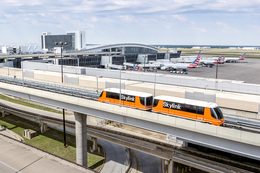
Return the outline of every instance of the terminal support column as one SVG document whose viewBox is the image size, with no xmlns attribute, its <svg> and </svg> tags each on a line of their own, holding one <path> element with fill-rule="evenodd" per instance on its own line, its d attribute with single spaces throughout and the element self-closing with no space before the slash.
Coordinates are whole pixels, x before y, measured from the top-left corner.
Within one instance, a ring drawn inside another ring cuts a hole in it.
<svg viewBox="0 0 260 173">
<path fill-rule="evenodd" d="M 165 172 L 170 173 L 174 173 L 174 164 L 173 160 L 169 159 L 171 160 L 165 160 L 165 165 L 167 165 L 168 166 L 166 170 L 168 170 Z"/>
<path fill-rule="evenodd" d="M 2 110 L 1 113 L 2 113 L 2 117 L 5 117 L 5 111 Z"/>
<path fill-rule="evenodd" d="M 75 121 L 75 127 L 76 145 L 76 156 L 77 164 L 79 164 L 83 166 L 87 167 L 87 115 L 75 112 L 74 111 Z"/>
</svg>

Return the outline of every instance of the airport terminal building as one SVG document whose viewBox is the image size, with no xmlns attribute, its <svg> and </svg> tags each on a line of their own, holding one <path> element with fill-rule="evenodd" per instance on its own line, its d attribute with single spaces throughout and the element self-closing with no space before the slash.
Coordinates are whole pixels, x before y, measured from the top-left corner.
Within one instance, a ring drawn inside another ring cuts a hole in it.
<svg viewBox="0 0 260 173">
<path fill-rule="evenodd" d="M 87 48 L 84 47 L 77 51 L 73 50 L 74 51 L 64 49 L 62 61 L 62 65 L 73 66 L 94 67 L 103 68 L 107 68 L 108 66 L 119 65 L 123 65 L 124 63 L 139 64 L 147 63 L 150 61 L 155 61 L 161 59 L 167 59 L 180 57 L 181 51 L 177 50 L 168 52 L 159 52 L 157 48 L 149 45 L 133 43 L 123 43 L 121 44 L 114 44 L 98 46 Z M 21 68 L 21 61 L 30 60 L 52 63 L 57 65 L 61 65 L 60 53 L 50 53 L 52 54 L 24 55 L 17 55 L 14 57 L 10 57 L 8 61 L 13 61 L 13 67 Z M 42 35 L 42 47 L 47 49 L 51 49 L 54 45 L 57 40 L 64 41 L 68 41 L 68 46 L 72 46 L 67 49 L 74 49 L 72 42 L 73 41 L 69 41 L 72 35 L 49 35 L 52 37 L 48 37 L 48 33 L 44 34 L 46 35 Z M 74 46 L 77 46 L 76 41 Z"/>
<path fill-rule="evenodd" d="M 85 31 L 67 31 L 66 34 L 62 35 L 51 35 L 51 33 L 49 32 L 43 32 L 41 36 L 41 40 L 42 48 L 43 51 L 53 51 L 55 48 L 56 47 L 55 42 L 63 42 L 63 43 L 67 42 L 67 45 L 63 45 L 63 50 L 68 50 L 72 51 L 75 50 L 79 50 L 86 47 L 86 40 Z"/>
<path fill-rule="evenodd" d="M 85 64 L 85 65 L 80 63 L 80 66 L 97 65 L 104 66 L 107 64 L 119 65 L 123 65 L 124 62 L 136 64 L 137 63 L 147 63 L 150 61 L 155 61 L 159 59 L 165 59 L 176 58 L 180 57 L 181 51 L 177 50 L 174 52 L 159 52 L 158 49 L 152 46 L 147 45 L 143 44 L 131 43 L 124 43 L 120 44 L 114 44 L 99 46 L 94 47 L 90 48 L 82 49 L 78 52 L 88 52 L 101 53 L 104 55 L 94 56 L 96 55 L 90 56 L 82 56 L 81 59 L 82 60 L 86 59 L 90 64 Z"/>
</svg>

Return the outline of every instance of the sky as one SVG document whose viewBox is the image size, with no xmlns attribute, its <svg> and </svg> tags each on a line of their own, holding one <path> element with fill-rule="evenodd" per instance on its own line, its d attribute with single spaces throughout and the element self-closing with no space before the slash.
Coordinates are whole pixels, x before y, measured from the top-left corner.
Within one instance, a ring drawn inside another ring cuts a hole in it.
<svg viewBox="0 0 260 173">
<path fill-rule="evenodd" d="M 75 0 L 73 1 L 67 0 L 1 0 L 0 11 L 0 43 L 41 43 L 41 36 L 42 32 L 50 32 L 54 35 L 59 34 L 66 34 L 66 31 L 72 31 L 79 30 L 86 31 L 86 44 L 93 44 L 133 43 L 151 44 L 174 45 L 251 45 L 260 46 L 260 0 L 214 0 L 133 0 Z"/>
</svg>

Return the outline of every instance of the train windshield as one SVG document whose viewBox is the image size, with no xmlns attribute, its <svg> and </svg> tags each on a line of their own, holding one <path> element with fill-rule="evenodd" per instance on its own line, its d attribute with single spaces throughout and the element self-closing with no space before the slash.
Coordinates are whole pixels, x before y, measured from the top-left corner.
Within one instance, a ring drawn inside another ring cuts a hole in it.
<svg viewBox="0 0 260 173">
<path fill-rule="evenodd" d="M 215 107 L 217 108 L 213 108 L 209 109 L 211 110 L 211 116 L 216 119 L 222 119 L 223 117 L 223 115 L 219 107 Z"/>
<path fill-rule="evenodd" d="M 153 97 L 152 96 L 150 97 L 140 97 L 140 101 L 142 105 L 147 106 L 151 106 L 153 102 Z"/>
<path fill-rule="evenodd" d="M 153 101 L 153 96 L 149 97 L 147 97 L 146 100 L 146 106 L 148 106 L 152 105 Z"/>
<path fill-rule="evenodd" d="M 103 91 L 102 91 L 99 97 L 102 97 L 103 93 Z"/>
<path fill-rule="evenodd" d="M 222 112 L 219 107 L 218 107 L 214 108 L 214 109 L 217 115 L 218 119 L 220 119 L 224 118 Z"/>
</svg>

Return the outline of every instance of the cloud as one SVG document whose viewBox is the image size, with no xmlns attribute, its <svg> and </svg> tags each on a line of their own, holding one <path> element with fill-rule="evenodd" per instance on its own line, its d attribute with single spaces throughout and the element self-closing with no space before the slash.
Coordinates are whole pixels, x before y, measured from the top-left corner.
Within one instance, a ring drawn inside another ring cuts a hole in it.
<svg viewBox="0 0 260 173">
<path fill-rule="evenodd" d="M 94 17 L 89 18 L 91 19 L 91 21 L 96 22 L 98 21 L 98 18 L 94 16 Z"/>
<path fill-rule="evenodd" d="M 260 26 L 258 25 L 250 25 L 249 27 L 259 32 L 260 32 Z"/>
<path fill-rule="evenodd" d="M 221 22 L 216 22 L 216 25 L 221 27 L 221 31 L 224 32 L 228 32 L 226 33 L 234 32 L 236 33 L 240 32 L 236 29 L 231 27 L 225 23 Z"/>
<path fill-rule="evenodd" d="M 153 0 L 60 0 L 52 1 L 54 0 L 2 0 L 0 7 L 0 26 L 4 32 L 10 34 L 9 29 L 16 33 L 23 35 L 28 33 L 25 38 L 30 38 L 37 37 L 39 40 L 39 35 L 44 31 L 49 31 L 55 34 L 59 34 L 64 33 L 69 30 L 84 30 L 91 34 L 87 37 L 94 37 L 96 33 L 104 33 L 104 35 L 99 34 L 100 38 L 109 39 L 116 39 L 118 38 L 107 36 L 115 33 L 108 33 L 113 29 L 121 33 L 126 32 L 130 37 L 140 34 L 138 38 L 148 39 L 153 38 L 155 43 L 158 40 L 167 40 L 162 37 L 147 34 L 151 33 L 162 33 L 162 36 L 166 31 L 169 33 L 178 33 L 179 31 L 188 32 L 195 35 L 197 32 L 210 33 L 213 29 L 216 34 L 209 37 L 209 41 L 211 37 L 216 37 L 217 33 L 225 32 L 228 33 L 237 33 L 240 29 L 233 27 L 245 22 L 244 27 L 251 26 L 252 31 L 256 32 L 260 30 L 258 25 L 254 25 L 260 18 L 259 12 L 260 6 L 260 0 L 245 1 L 239 0 L 220 0 L 216 1 L 202 0 L 165 0 L 163 1 Z M 23 39 L 18 36 L 4 34 L 0 37 L 8 39 L 13 36 L 16 39 Z M 210 29 L 210 22 L 214 23 L 215 28 Z M 247 16 L 251 20 L 246 20 Z M 32 33 L 39 34 L 33 36 Z M 183 25 L 176 25 L 180 23 Z"/>
<path fill-rule="evenodd" d="M 122 15 L 121 14 L 120 19 L 124 21 L 124 22 L 131 23 L 135 22 L 135 18 L 133 16 L 127 15 Z"/>
<path fill-rule="evenodd" d="M 175 14 L 176 15 L 171 15 L 174 19 L 178 19 L 180 21 L 185 21 L 183 22 L 187 21 L 187 18 L 181 15 Z"/>
<path fill-rule="evenodd" d="M 164 25 L 165 28 L 169 29 L 173 28 L 169 25 Z"/>
<path fill-rule="evenodd" d="M 196 30 L 202 32 L 207 32 L 207 30 L 203 28 L 196 27 L 192 27 L 193 30 Z"/>
</svg>

